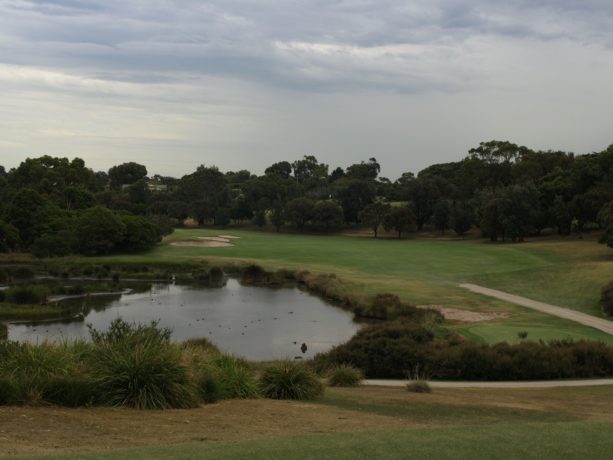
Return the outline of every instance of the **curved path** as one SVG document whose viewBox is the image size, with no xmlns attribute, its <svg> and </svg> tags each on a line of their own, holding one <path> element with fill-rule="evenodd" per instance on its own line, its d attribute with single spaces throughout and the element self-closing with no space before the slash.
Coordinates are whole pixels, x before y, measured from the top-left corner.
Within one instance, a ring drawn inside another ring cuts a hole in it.
<svg viewBox="0 0 613 460">
<path fill-rule="evenodd" d="M 493 382 L 471 382 L 449 381 L 428 381 L 429 385 L 433 388 L 488 388 L 492 389 L 501 388 L 516 389 L 525 388 L 544 388 L 567 387 L 596 386 L 609 385 L 613 385 L 613 378 L 608 379 L 571 380 L 537 381 L 515 381 Z M 364 385 L 392 387 L 405 387 L 410 380 L 382 380 L 374 379 L 362 381 Z"/>
<path fill-rule="evenodd" d="M 476 293 L 492 297 L 532 309 L 555 316 L 570 320 L 599 330 L 609 334 L 613 336 L 613 321 L 607 320 L 573 310 L 540 302 L 527 298 L 488 288 L 472 284 L 461 284 L 460 287 L 464 288 Z"/>
</svg>

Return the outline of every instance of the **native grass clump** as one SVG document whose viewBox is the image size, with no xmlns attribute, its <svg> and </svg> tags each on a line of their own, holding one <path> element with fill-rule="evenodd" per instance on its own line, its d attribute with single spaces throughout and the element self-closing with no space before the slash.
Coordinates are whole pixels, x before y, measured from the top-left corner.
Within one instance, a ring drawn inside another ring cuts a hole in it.
<svg viewBox="0 0 613 460">
<path fill-rule="evenodd" d="M 44 342 L 39 344 L 0 341 L 0 405 L 42 405 L 53 404 L 70 407 L 94 405 L 146 409 L 190 408 L 224 399 L 240 399 L 264 397 L 279 399 L 312 399 L 323 393 L 323 386 L 314 372 L 301 362 L 283 362 L 270 364 L 259 374 L 255 366 L 241 358 L 225 355 L 206 339 L 193 339 L 180 344 L 171 341 L 171 331 L 153 322 L 149 324 L 131 324 L 119 318 L 112 322 L 107 330 L 101 331 L 90 327 L 91 342 L 83 340 L 59 343 Z"/>
<path fill-rule="evenodd" d="M 343 364 L 345 363 L 334 366 L 327 372 L 328 380 L 328 385 L 335 387 L 358 387 L 363 379 L 363 374 L 360 369 L 350 364 Z"/>
<path fill-rule="evenodd" d="M 262 394 L 267 397 L 272 399 L 289 400 L 311 400 L 320 397 L 324 391 L 324 386 L 315 373 L 303 363 L 296 361 L 287 360 L 271 364 L 265 367 L 260 377 L 260 383 Z"/>
</svg>

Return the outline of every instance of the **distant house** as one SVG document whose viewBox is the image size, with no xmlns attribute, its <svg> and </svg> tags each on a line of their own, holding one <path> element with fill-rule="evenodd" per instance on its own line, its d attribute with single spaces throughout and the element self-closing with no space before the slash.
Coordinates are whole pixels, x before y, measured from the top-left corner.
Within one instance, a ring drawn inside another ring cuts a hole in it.
<svg viewBox="0 0 613 460">
<path fill-rule="evenodd" d="M 147 189 L 151 192 L 158 192 L 167 191 L 167 185 L 158 183 L 156 182 L 148 182 L 147 185 Z M 129 189 L 135 184 L 122 184 L 121 186 L 121 190 L 124 191 Z"/>
<path fill-rule="evenodd" d="M 166 184 L 162 184 L 155 182 L 148 182 L 147 185 L 148 190 L 152 192 L 158 192 L 167 191 L 167 187 L 168 188 Z"/>
</svg>

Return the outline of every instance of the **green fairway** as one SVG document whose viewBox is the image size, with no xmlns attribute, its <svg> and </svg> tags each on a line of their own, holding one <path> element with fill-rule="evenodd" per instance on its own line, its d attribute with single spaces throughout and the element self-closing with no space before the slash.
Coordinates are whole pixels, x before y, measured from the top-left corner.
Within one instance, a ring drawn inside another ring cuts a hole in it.
<svg viewBox="0 0 613 460">
<path fill-rule="evenodd" d="M 116 260 L 179 262 L 188 258 L 206 257 L 224 261 L 241 260 L 255 261 L 270 269 L 289 268 L 335 273 L 348 282 L 350 289 L 360 293 L 394 292 L 406 301 L 417 304 L 439 304 L 449 307 L 479 311 L 508 311 L 512 316 L 504 321 L 480 323 L 459 329 L 469 336 L 489 342 L 515 339 L 517 332 L 527 330 L 531 339 L 572 338 L 591 338 L 612 342 L 611 337 L 596 330 L 470 293 L 458 287 L 458 283 L 471 282 L 600 316 L 598 301 L 600 288 L 613 277 L 613 251 L 593 241 L 541 242 L 518 244 L 492 244 L 482 241 L 402 240 L 333 236 L 301 235 L 232 230 L 223 231 L 182 229 L 176 231 L 159 246 L 144 254 L 111 257 Z M 218 248 L 172 246 L 172 242 L 203 236 L 213 236 L 227 232 L 240 238 L 233 240 L 234 246 Z"/>
<path fill-rule="evenodd" d="M 64 458 L 103 459 L 194 459 L 199 458 L 222 459 L 348 459 L 405 459 L 409 458 L 428 459 L 490 459 L 494 458 L 515 459 L 609 459 L 613 449 L 613 440 L 609 434 L 613 427 L 611 422 L 534 423 L 499 424 L 490 426 L 474 426 L 435 428 L 420 428 L 397 431 L 380 431 L 299 436 L 261 441 L 245 441 L 230 443 L 203 442 L 170 446 L 140 448 L 103 453 L 56 457 L 52 456 L 30 457 L 44 459 Z"/>
</svg>

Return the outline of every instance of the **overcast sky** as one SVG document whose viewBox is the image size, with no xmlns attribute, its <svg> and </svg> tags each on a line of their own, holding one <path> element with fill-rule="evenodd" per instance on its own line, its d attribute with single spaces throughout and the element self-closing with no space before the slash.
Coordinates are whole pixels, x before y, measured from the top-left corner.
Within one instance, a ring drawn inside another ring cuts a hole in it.
<svg viewBox="0 0 613 460">
<path fill-rule="evenodd" d="M 602 150 L 613 142 L 613 0 L 212 0 L 50 0 L 46 1 L 0 0 L 0 164 L 12 168 L 28 156 L 52 155 L 84 158 L 97 171 L 129 160 L 145 164 L 151 173 L 179 176 L 194 170 L 199 164 L 216 165 L 223 170 L 249 169 L 258 174 L 275 161 L 297 159 L 308 153 L 335 168 L 376 157 L 383 166 L 382 174 L 395 179 L 404 171 L 417 171 L 432 163 L 459 160 L 478 142 L 492 139 L 509 140 L 538 149 L 559 149 L 581 153 Z"/>
</svg>

